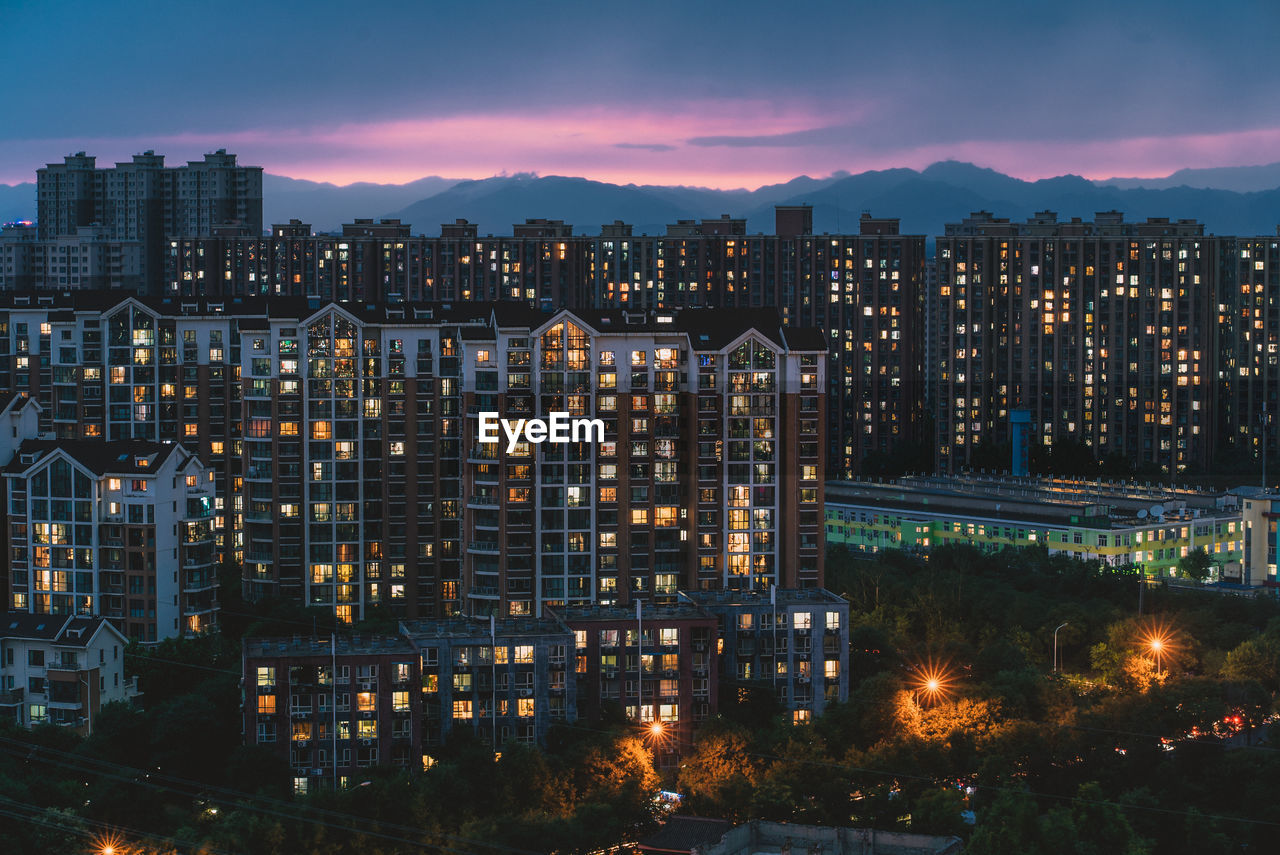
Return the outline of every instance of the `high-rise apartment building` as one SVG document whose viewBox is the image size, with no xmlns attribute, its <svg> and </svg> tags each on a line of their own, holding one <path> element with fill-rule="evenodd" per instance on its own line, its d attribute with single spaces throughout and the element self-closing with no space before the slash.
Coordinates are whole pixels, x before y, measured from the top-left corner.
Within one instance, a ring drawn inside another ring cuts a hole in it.
<svg viewBox="0 0 1280 855">
<path fill-rule="evenodd" d="M 149 299 L 89 293 L 64 294 L 12 295 L 0 305 L 0 394 L 29 396 L 39 432 L 60 439 L 179 441 L 215 474 L 214 537 L 220 560 L 244 566 L 246 595 L 283 594 L 355 618 L 377 603 L 407 617 L 465 614 L 537 615 L 542 605 L 673 597 L 677 587 L 761 589 L 769 584 L 814 585 L 821 583 L 821 495 L 825 453 L 825 335 L 783 324 L 773 310 L 589 311 L 548 315 L 517 302 L 437 304 L 338 305 L 300 299 Z M 480 443 L 480 412 L 525 419 L 562 412 L 603 422 L 595 444 Z"/>
<path fill-rule="evenodd" d="M 163 156 L 149 151 L 134 156 L 131 161 L 99 168 L 94 157 L 81 152 L 37 170 L 38 242 L 50 244 L 48 261 L 33 287 L 68 288 L 115 288 L 158 293 L 165 262 L 166 238 L 172 235 L 208 236 L 225 223 L 236 223 L 252 235 L 262 233 L 262 168 L 237 165 L 236 156 L 222 149 L 182 166 L 166 168 Z M 97 251 L 112 258 L 100 271 L 92 263 L 70 257 L 77 248 L 79 256 Z M 18 234 L 0 236 L 0 245 L 17 240 Z"/>
<path fill-rule="evenodd" d="M 1270 465 L 1280 460 L 1280 374 L 1280 229 L 1271 237 L 1221 238 L 1222 280 L 1216 307 L 1219 331 L 1216 380 L 1222 392 L 1220 440 L 1226 452 L 1257 460 L 1265 453 Z"/>
<path fill-rule="evenodd" d="M 141 441 L 30 440 L 23 442 L 4 471 L 4 514 L 7 542 L 11 610 L 52 616 L 89 615 L 107 618 L 130 639 L 145 642 L 206 631 L 217 624 L 217 571 L 213 538 L 214 478 L 184 446 Z"/>
<path fill-rule="evenodd" d="M 978 211 L 937 238 L 936 348 L 927 370 L 936 372 L 938 467 L 949 472 L 974 464 L 975 450 L 1008 443 L 1010 410 L 1030 410 L 1032 437 L 1046 448 L 1067 439 L 1082 443 L 1100 457 L 1112 454 L 1174 472 L 1208 465 L 1219 438 L 1219 393 L 1216 370 L 1222 314 L 1218 308 L 1219 244 L 1195 221 L 1155 219 L 1129 224 L 1119 212 L 1098 213 L 1092 222 L 1061 222 L 1049 211 L 1017 224 Z"/>
<path fill-rule="evenodd" d="M 899 235 L 898 220 L 862 217 L 857 235 L 813 235 L 811 207 L 779 207 L 776 235 L 747 235 L 745 220 L 728 218 L 676 222 L 661 236 L 634 235 L 626 223 L 605 224 L 597 236 L 573 236 L 571 226 L 557 220 L 530 220 L 514 226 L 510 237 L 479 236 L 476 226 L 464 220 L 442 226 L 440 237 L 412 236 L 410 226 L 397 220 L 358 220 L 343 227 L 341 235 L 312 235 L 310 225 L 297 221 L 274 226 L 268 239 L 251 230 L 228 228 L 210 237 L 178 237 L 169 242 L 164 291 L 176 295 L 291 295 L 323 300 L 386 302 L 488 300 L 522 301 L 538 309 L 660 311 L 684 308 L 776 309 L 786 325 L 821 328 L 827 341 L 827 463 L 834 478 L 858 470 L 869 453 L 883 455 L 924 438 L 923 324 L 924 236 Z"/>
<path fill-rule="evenodd" d="M 240 562 L 242 549 L 233 534 L 240 524 L 241 409 L 239 324 L 243 319 L 263 316 L 266 302 L 187 299 L 180 302 L 96 292 L 36 293 L 5 295 L 0 301 L 0 395 L 25 394 L 40 405 L 38 432 L 62 440 L 93 439 L 180 442 L 216 474 L 214 529 L 218 551 L 224 560 Z"/>
<path fill-rule="evenodd" d="M 466 613 L 535 616 L 542 607 L 674 598 L 678 588 L 766 589 L 768 585 L 817 586 L 822 578 L 821 512 L 824 339 L 813 331 L 781 326 L 775 312 L 540 313 L 515 303 L 457 305 L 323 306 L 301 313 L 272 312 L 255 323 L 240 322 L 244 403 L 244 536 L 246 593 L 253 598 L 274 592 L 332 608 L 344 619 L 358 618 L 376 604 L 411 618 Z M 591 441 L 533 443 L 524 438 L 481 442 L 480 413 L 512 420 L 547 418 L 557 412 L 602 423 Z"/>
</svg>

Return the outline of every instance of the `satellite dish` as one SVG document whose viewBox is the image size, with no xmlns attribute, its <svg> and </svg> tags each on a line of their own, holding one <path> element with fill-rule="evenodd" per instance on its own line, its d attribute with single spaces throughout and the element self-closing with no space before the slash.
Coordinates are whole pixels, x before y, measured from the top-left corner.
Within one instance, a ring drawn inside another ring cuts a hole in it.
<svg viewBox="0 0 1280 855">
<path fill-rule="evenodd" d="M 1158 517 L 1163 515 L 1165 512 L 1165 507 L 1161 504 L 1157 504 L 1151 507 L 1151 514 Z"/>
<path fill-rule="evenodd" d="M 1145 509 L 1140 509 L 1137 513 L 1137 519 L 1145 519 L 1148 515 L 1148 511 Z"/>
</svg>

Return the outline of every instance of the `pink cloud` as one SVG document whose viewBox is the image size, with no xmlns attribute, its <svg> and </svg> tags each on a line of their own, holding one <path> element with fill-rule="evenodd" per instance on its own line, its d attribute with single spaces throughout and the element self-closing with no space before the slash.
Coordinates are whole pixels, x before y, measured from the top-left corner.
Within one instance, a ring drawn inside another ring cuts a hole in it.
<svg viewBox="0 0 1280 855">
<path fill-rule="evenodd" d="M 81 148 L 99 156 L 100 162 L 123 160 L 139 150 L 155 149 L 177 162 L 223 146 L 239 154 L 241 162 L 264 166 L 268 172 L 337 183 L 357 181 L 401 182 L 431 174 L 464 178 L 522 171 L 579 176 L 618 183 L 692 184 L 716 187 L 754 187 L 799 176 L 900 167 L 921 168 L 944 158 L 966 160 L 1029 180 L 1072 172 L 1091 178 L 1164 175 L 1179 168 L 1257 164 L 1274 161 L 1280 146 L 1280 127 L 1234 132 L 1080 142 L 968 140 L 887 148 L 860 144 L 858 122 L 875 121 L 875 103 L 843 105 L 839 111 L 803 103 L 781 108 L 772 102 L 707 100 L 672 103 L 661 111 L 587 107 L 553 112 L 475 113 L 293 129 L 248 129 L 219 134 L 194 133 L 128 138 L 22 140 L 0 143 L 0 163 L 9 164 L 3 182 L 30 181 L 39 165 Z M 690 138 L 770 137 L 791 135 L 789 145 L 689 145 Z"/>
</svg>

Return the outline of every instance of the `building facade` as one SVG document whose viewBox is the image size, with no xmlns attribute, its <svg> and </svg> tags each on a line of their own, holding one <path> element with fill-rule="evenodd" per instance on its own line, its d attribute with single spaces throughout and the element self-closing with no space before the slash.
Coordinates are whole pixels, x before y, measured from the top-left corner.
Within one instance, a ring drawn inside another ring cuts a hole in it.
<svg viewBox="0 0 1280 855">
<path fill-rule="evenodd" d="M 759 688 L 770 692 L 795 724 L 803 724 L 822 714 L 828 705 L 848 700 L 849 601 L 824 589 L 773 589 L 769 592 L 702 591 L 688 593 L 690 599 L 718 620 L 718 654 L 721 686 L 732 692 Z"/>
<path fill-rule="evenodd" d="M 218 561 L 243 566 L 246 595 L 281 594 L 355 618 L 377 603 L 406 618 L 464 613 L 535 616 L 546 603 L 628 602 L 630 597 L 672 599 L 677 588 L 820 585 L 822 474 L 825 468 L 825 336 L 786 325 L 769 309 L 541 313 L 518 303 L 340 305 L 291 298 L 157 299 L 94 293 L 34 293 L 8 295 L 0 304 L 0 394 L 33 401 L 39 433 L 60 440 L 179 442 L 215 474 L 213 533 Z M 602 420 L 603 435 L 590 445 L 480 443 L 478 412 L 516 419 L 559 412 Z"/>
<path fill-rule="evenodd" d="M 491 614 L 530 618 L 547 606 L 674 599 L 678 588 L 818 586 L 822 574 L 821 507 L 823 380 L 822 337 L 779 325 L 776 314 L 739 312 L 650 314 L 611 312 L 542 314 L 513 303 L 364 307 L 323 306 L 302 314 L 277 314 L 240 326 L 244 365 L 245 589 L 250 598 L 275 593 L 334 608 L 342 619 L 356 619 L 375 604 L 407 617 Z M 481 442 L 479 419 L 482 411 L 516 421 L 560 412 L 602 422 L 593 443 Z"/>
<path fill-rule="evenodd" d="M 1046 449 L 1066 439 L 1084 444 L 1097 458 L 1118 454 L 1134 464 L 1150 464 L 1173 474 L 1207 466 L 1218 446 L 1220 398 L 1216 370 L 1222 315 L 1219 309 L 1219 242 L 1194 221 L 1151 218 L 1142 223 L 1128 223 L 1119 212 L 1100 212 L 1092 222 L 1061 222 L 1047 210 L 1019 224 L 978 211 L 937 238 L 936 342 L 929 369 L 937 374 L 937 467 L 944 472 L 959 471 L 975 464 L 977 449 L 997 449 L 1008 443 L 1010 410 L 1029 410 L 1034 440 Z"/>
<path fill-rule="evenodd" d="M 217 624 L 217 577 L 212 525 L 214 498 L 212 475 L 181 445 L 133 441 L 27 440 L 4 469 L 4 513 L 8 551 L 10 609 L 56 619 L 75 614 L 107 618 L 127 638 L 144 643 L 206 631 Z"/>
<path fill-rule="evenodd" d="M 239 323 L 246 318 L 260 318 L 268 312 L 265 301 L 229 302 L 193 299 L 176 302 L 97 292 L 35 293 L 5 295 L 0 301 L 0 396 L 26 395 L 40 407 L 38 432 L 60 440 L 134 440 L 180 442 L 215 474 L 214 538 L 219 560 L 238 563 L 245 558 L 238 531 L 242 526 L 241 465 L 242 407 Z"/>
<path fill-rule="evenodd" d="M 52 287 L 90 287 L 118 287 L 159 294 L 165 260 L 166 238 L 171 235 L 208 236 L 216 226 L 234 221 L 256 235 L 262 232 L 262 168 L 237 165 L 236 156 L 220 150 L 183 166 L 165 167 L 163 155 L 148 151 L 110 167 L 97 167 L 96 158 L 82 152 L 65 157 L 63 163 L 50 163 L 37 171 L 37 236 L 56 263 L 46 282 Z M 117 265 L 105 264 L 105 276 L 83 282 L 94 266 L 86 261 L 98 241 L 104 253 L 118 255 Z M 125 270 L 125 258 L 134 265 Z M 89 235 L 82 230 L 93 226 Z"/>
<path fill-rule="evenodd" d="M 629 720 L 649 728 L 653 747 L 661 754 L 670 754 L 691 747 L 694 728 L 717 712 L 718 679 L 715 618 L 683 597 L 673 603 L 629 608 L 621 606 L 586 606 L 551 611 L 573 632 L 579 718 L 595 721 L 619 711 Z"/>
<path fill-rule="evenodd" d="M 828 462 L 834 474 L 858 470 L 867 454 L 888 454 L 906 443 L 922 441 L 925 417 L 923 369 L 924 237 L 898 234 L 898 220 L 863 217 L 858 235 L 813 235 L 811 207 L 778 208 L 776 235 L 747 235 L 745 220 L 728 218 L 674 223 L 661 236 L 635 235 L 626 223 L 604 225 L 599 236 L 572 235 L 573 227 L 558 220 L 531 220 L 513 226 L 511 237 L 482 236 L 465 220 L 443 225 L 439 237 L 416 235 L 400 220 L 355 220 L 336 235 L 317 235 L 301 220 L 273 226 L 270 238 L 253 229 L 228 227 L 211 236 L 182 236 L 169 241 L 163 292 L 170 295 L 299 296 L 324 301 L 381 302 L 511 300 L 548 312 L 558 309 L 652 312 L 686 308 L 777 309 L 785 325 L 822 329 L 826 338 Z"/>
<path fill-rule="evenodd" d="M 1277 573 L 1277 550 L 1280 545 L 1277 523 L 1280 519 L 1280 494 L 1255 488 L 1243 488 L 1236 491 L 1240 497 L 1243 534 L 1242 557 L 1242 584 L 1249 586 L 1262 585 L 1275 588 L 1280 582 Z"/>
<path fill-rule="evenodd" d="M 507 618 L 490 622 L 462 619 L 402 622 L 401 631 L 420 656 L 422 675 L 422 749 L 427 755 L 460 729 L 469 729 L 482 744 L 492 744 L 497 751 L 504 743 L 545 744 L 546 733 L 556 724 L 571 723 L 577 719 L 579 682 L 574 676 L 573 635 L 563 623 L 552 618 Z"/>
<path fill-rule="evenodd" d="M 23 727 L 49 723 L 69 727 L 84 736 L 91 735 L 95 719 L 104 704 L 129 700 L 136 695 L 136 678 L 125 679 L 123 661 L 127 639 L 106 619 L 71 615 L 44 615 L 8 612 L 0 615 L 0 716 Z"/>
<path fill-rule="evenodd" d="M 1132 565 L 1151 578 L 1176 576 L 1178 562 L 1196 549 L 1204 549 L 1212 561 L 1215 580 L 1256 585 L 1263 581 L 1255 571 L 1251 581 L 1241 575 L 1246 542 L 1239 498 L 1230 493 L 1144 487 L 1133 484 L 1052 479 L 958 476 L 905 478 L 891 483 L 856 482 L 829 485 L 825 512 L 827 541 L 868 557 L 893 548 L 921 554 L 941 545 L 962 544 L 993 552 L 1008 547 L 1045 547 L 1049 552 L 1119 566 Z"/>
<path fill-rule="evenodd" d="M 421 714 L 423 699 L 420 660 L 410 641 L 398 636 L 374 636 L 362 638 L 245 639 L 243 646 L 243 731 L 246 742 L 274 750 L 287 759 L 293 771 L 294 792 L 305 793 L 318 786 L 344 787 L 350 776 L 377 765 L 416 766 L 421 762 Z"/>
</svg>

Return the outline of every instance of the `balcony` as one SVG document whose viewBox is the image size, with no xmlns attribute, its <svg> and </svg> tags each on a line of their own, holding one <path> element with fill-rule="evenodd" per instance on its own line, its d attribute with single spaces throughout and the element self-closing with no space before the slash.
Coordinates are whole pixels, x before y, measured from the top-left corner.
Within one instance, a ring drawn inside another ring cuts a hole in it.
<svg viewBox="0 0 1280 855">
<path fill-rule="evenodd" d="M 468 545 L 468 551 L 476 553 L 500 554 L 501 551 L 500 546 L 496 541 L 471 541 Z"/>
<path fill-rule="evenodd" d="M 7 707 L 22 706 L 24 699 L 24 690 L 20 688 L 11 690 L 0 692 L 0 707 Z"/>
</svg>

